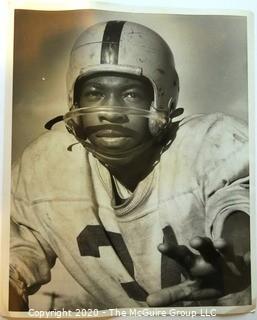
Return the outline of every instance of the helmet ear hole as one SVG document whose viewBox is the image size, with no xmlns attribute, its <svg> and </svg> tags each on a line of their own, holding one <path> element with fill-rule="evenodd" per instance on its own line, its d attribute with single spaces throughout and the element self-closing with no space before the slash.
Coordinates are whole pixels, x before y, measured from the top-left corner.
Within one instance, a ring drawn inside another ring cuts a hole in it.
<svg viewBox="0 0 257 320">
<path fill-rule="evenodd" d="M 159 113 L 159 119 L 153 119 L 149 118 L 148 127 L 149 125 L 149 130 L 152 136 L 155 137 L 161 134 L 162 131 L 163 133 L 163 129 L 166 128 L 169 122 L 169 117 L 162 115 L 164 114 Z"/>
</svg>

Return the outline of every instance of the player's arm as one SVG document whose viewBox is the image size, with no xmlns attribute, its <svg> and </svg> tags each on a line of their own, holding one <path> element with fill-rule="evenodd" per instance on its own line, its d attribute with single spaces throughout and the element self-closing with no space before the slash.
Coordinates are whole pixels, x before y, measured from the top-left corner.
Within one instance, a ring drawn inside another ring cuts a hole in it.
<svg viewBox="0 0 257 320">
<path fill-rule="evenodd" d="M 249 231 L 249 217 L 244 213 L 239 211 L 233 213 L 226 219 L 222 233 L 223 237 L 213 242 L 210 238 L 196 237 L 190 241 L 190 246 L 199 252 L 199 254 L 195 254 L 188 248 L 184 246 L 175 246 L 169 243 L 165 243 L 159 246 L 159 250 L 164 254 L 176 260 L 184 269 L 184 273 L 186 280 L 182 283 L 172 287 L 166 288 L 152 294 L 148 297 L 147 301 L 150 306 L 168 306 L 178 301 L 198 300 L 213 299 L 220 298 L 218 304 L 222 304 L 222 297 L 227 296 L 224 300 L 224 304 L 250 304 L 250 292 L 249 288 L 250 282 L 250 263 L 249 254 L 250 250 Z M 233 232 L 238 225 L 240 225 L 240 232 Z"/>
<path fill-rule="evenodd" d="M 10 260 L 9 283 L 9 311 L 25 311 L 28 304 L 28 296 L 36 292 L 42 284 L 49 282 L 51 278 L 50 271 L 55 262 L 56 256 L 52 249 L 38 232 L 20 223 L 12 217 L 11 219 L 10 242 Z M 16 209 L 17 207 L 12 206 Z"/>
<path fill-rule="evenodd" d="M 186 279 L 183 283 L 173 287 L 164 289 L 149 296 L 147 302 L 152 306 L 170 305 L 179 300 L 201 300 L 221 297 L 216 304 L 250 304 L 250 260 L 249 193 L 248 160 L 247 132 L 245 126 L 231 118 L 219 116 L 209 132 L 205 137 L 201 145 L 201 156 L 202 164 L 198 164 L 199 170 L 199 177 L 205 177 L 201 181 L 201 190 L 203 190 L 203 200 L 206 212 L 205 223 L 206 237 L 197 237 L 190 240 L 190 247 L 199 252 L 195 255 L 190 249 L 182 245 L 176 246 L 166 243 L 159 245 L 159 251 L 176 260 L 184 268 Z M 219 141 L 220 149 L 215 149 L 210 141 Z M 230 296 L 230 301 L 226 300 L 224 296 Z M 237 300 L 238 295 L 242 296 Z M 215 137 L 220 137 L 220 141 Z"/>
<path fill-rule="evenodd" d="M 12 175 L 11 211 L 10 228 L 10 244 L 9 299 L 9 311 L 22 311 L 26 310 L 28 302 L 28 296 L 38 290 L 41 285 L 50 281 L 50 268 L 54 265 L 56 257 L 55 253 L 46 240 L 40 233 L 40 221 L 37 217 L 35 210 L 29 199 L 29 184 L 27 181 L 27 175 L 24 171 L 24 167 L 27 167 L 31 165 L 27 160 L 22 162 L 22 160 L 13 168 Z"/>
</svg>

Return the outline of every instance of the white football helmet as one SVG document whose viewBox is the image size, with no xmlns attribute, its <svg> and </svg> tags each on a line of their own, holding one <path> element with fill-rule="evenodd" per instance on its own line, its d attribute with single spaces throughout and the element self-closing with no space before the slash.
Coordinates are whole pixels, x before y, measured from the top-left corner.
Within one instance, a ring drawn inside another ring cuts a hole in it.
<svg viewBox="0 0 257 320">
<path fill-rule="evenodd" d="M 175 67 L 172 53 L 166 42 L 154 31 L 142 25 L 133 22 L 121 21 L 108 21 L 110 22 L 99 23 L 90 27 L 82 33 L 76 41 L 71 52 L 69 65 L 67 75 L 67 86 L 69 111 L 64 117 L 68 131 L 72 133 L 85 147 L 104 163 L 115 161 L 115 156 L 119 162 L 121 158 L 131 157 L 133 150 L 126 154 L 122 153 L 114 156 L 102 154 L 100 150 L 96 150 L 84 137 L 80 135 L 79 120 L 79 116 L 85 116 L 87 111 L 92 112 L 86 108 L 78 108 L 76 98 L 80 81 L 84 81 L 86 77 L 99 73 L 113 73 L 143 77 L 149 80 L 152 85 L 154 95 L 154 99 L 149 111 L 135 110 L 126 110 L 134 115 L 143 116 L 148 119 L 149 126 L 149 130 L 153 138 L 152 144 L 154 140 L 158 139 L 160 145 L 160 137 L 164 136 L 170 124 L 173 112 L 176 108 L 179 90 L 179 80 Z M 138 146 L 134 152 L 138 154 L 146 150 L 150 146 Z M 167 144 L 167 139 L 163 139 L 166 140 L 158 151 L 160 155 Z"/>
</svg>

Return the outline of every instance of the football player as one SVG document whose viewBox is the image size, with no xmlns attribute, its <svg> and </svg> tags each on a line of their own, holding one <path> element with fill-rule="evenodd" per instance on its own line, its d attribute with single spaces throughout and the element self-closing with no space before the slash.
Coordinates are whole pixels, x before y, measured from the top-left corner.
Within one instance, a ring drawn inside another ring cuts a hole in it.
<svg viewBox="0 0 257 320">
<path fill-rule="evenodd" d="M 64 120 L 69 133 L 63 133 L 53 130 L 45 134 L 27 148 L 13 172 L 12 194 L 13 199 L 10 277 L 10 310 L 27 310 L 27 296 L 34 293 L 42 284 L 50 281 L 50 270 L 57 257 L 73 277 L 86 291 L 95 308 L 105 309 L 123 307 L 205 305 L 229 305 L 250 304 L 249 183 L 248 168 L 247 130 L 243 122 L 221 114 L 187 116 L 181 121 L 175 119 L 184 112 L 177 105 L 179 90 L 179 82 L 171 49 L 158 34 L 146 27 L 135 23 L 122 21 L 110 21 L 92 26 L 77 39 L 72 49 L 67 75 L 67 84 L 69 112 L 48 122 L 46 126 L 49 130 L 57 121 Z"/>
</svg>

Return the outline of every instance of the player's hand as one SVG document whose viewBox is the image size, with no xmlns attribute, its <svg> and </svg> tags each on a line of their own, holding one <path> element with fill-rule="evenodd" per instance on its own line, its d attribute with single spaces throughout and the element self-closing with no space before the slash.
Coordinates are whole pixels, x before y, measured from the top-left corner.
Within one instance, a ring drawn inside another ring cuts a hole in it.
<svg viewBox="0 0 257 320">
<path fill-rule="evenodd" d="M 169 306 L 179 301 L 203 300 L 220 298 L 221 302 L 228 294 L 228 297 L 234 294 L 240 292 L 249 296 L 249 289 L 247 289 L 250 283 L 250 256 L 248 252 L 244 257 L 235 255 L 232 248 L 222 239 L 212 242 L 210 238 L 196 237 L 190 241 L 190 246 L 200 253 L 196 255 L 185 246 L 177 245 L 166 243 L 160 244 L 158 248 L 160 252 L 175 260 L 181 265 L 185 281 L 177 285 L 163 289 L 148 296 L 147 301 L 148 305 L 154 307 Z M 234 302 L 230 298 L 231 305 Z"/>
<path fill-rule="evenodd" d="M 12 311 L 28 311 L 28 304 L 27 299 L 25 299 L 20 293 L 19 295 L 19 290 L 17 290 L 17 285 L 16 287 L 12 279 L 10 279 L 9 286 L 9 310 Z"/>
</svg>

